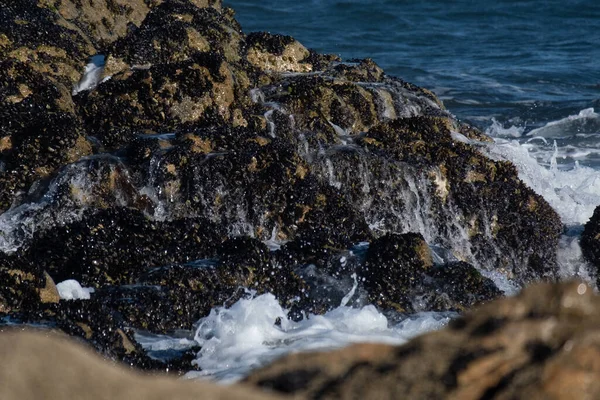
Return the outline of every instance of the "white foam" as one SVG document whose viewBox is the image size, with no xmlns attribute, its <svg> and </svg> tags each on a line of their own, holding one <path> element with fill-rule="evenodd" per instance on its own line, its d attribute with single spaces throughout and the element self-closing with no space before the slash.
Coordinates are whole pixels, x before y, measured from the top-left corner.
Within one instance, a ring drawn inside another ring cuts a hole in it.
<svg viewBox="0 0 600 400">
<path fill-rule="evenodd" d="M 487 146 L 486 151 L 489 156 L 495 159 L 509 160 L 517 167 L 520 179 L 538 194 L 544 197 L 560 216 L 563 223 L 570 225 L 583 224 L 589 220 L 596 206 L 600 204 L 600 175 L 597 170 L 577 164 L 571 169 L 559 169 L 557 163 L 558 148 L 550 159 L 550 164 L 548 168 L 540 165 L 536 159 L 530 155 L 529 147 L 514 140 L 496 139 L 494 143 Z"/>
<path fill-rule="evenodd" d="M 483 150 L 491 158 L 511 161 L 516 166 L 520 179 L 537 193 L 542 196 L 559 215 L 562 221 L 569 229 L 560 239 L 557 255 L 560 276 L 564 279 L 576 276 L 594 283 L 594 274 L 582 255 L 579 243 L 579 235 L 583 226 L 593 214 L 594 210 L 600 203 L 600 173 L 597 169 L 580 165 L 577 161 L 569 165 L 559 165 L 559 160 L 568 156 L 574 158 L 570 143 L 560 147 L 552 137 L 567 137 L 582 127 L 582 120 L 594 119 L 600 122 L 599 116 L 591 108 L 580 111 L 576 116 L 571 116 L 549 123 L 544 127 L 529 133 L 537 135 L 525 142 L 496 138 L 494 143 L 486 146 Z M 591 137 L 593 141 L 597 135 L 583 134 L 584 138 Z M 487 131 L 488 135 L 496 132 L 495 128 Z M 583 135 L 578 133 L 570 137 L 576 138 Z"/>
<path fill-rule="evenodd" d="M 551 121 L 544 126 L 533 130 L 528 133 L 527 136 L 540 136 L 550 138 L 567 137 L 583 133 L 600 133 L 600 114 L 596 113 L 593 108 L 588 108 L 583 110 L 582 110 L 576 115 L 571 115 L 565 118 L 555 121 Z"/>
<path fill-rule="evenodd" d="M 513 125 L 508 128 L 506 128 L 494 118 L 491 118 L 492 125 L 488 128 L 486 133 L 491 136 L 496 137 L 513 137 L 517 138 L 522 136 L 525 129 L 524 127 L 518 127 Z"/>
<path fill-rule="evenodd" d="M 176 337 L 159 334 L 155 334 L 148 332 L 135 332 L 134 337 L 137 342 L 147 351 L 183 350 L 187 350 L 197 344 L 195 340 L 183 337 Z"/>
<path fill-rule="evenodd" d="M 101 79 L 100 79 L 104 70 L 105 62 L 105 56 L 100 54 L 99 54 L 91 57 L 90 62 L 86 65 L 83 76 L 78 83 L 73 89 L 72 94 L 75 95 L 82 91 L 94 89 L 97 86 Z M 105 81 L 106 79 L 102 80 Z"/>
<path fill-rule="evenodd" d="M 91 297 L 91 293 L 95 292 L 94 288 L 86 288 L 82 287 L 78 281 L 71 279 L 63 281 L 55 285 L 62 300 L 78 300 L 76 299 L 89 300 Z"/>
<path fill-rule="evenodd" d="M 341 306 L 323 315 L 310 315 L 302 321 L 294 322 L 287 319 L 287 310 L 283 309 L 272 294 L 266 294 L 259 296 L 240 300 L 227 310 L 223 306 L 212 310 L 209 316 L 200 320 L 195 339 L 202 347 L 195 362 L 203 371 L 187 373 L 187 377 L 208 377 L 225 382 L 232 382 L 241 378 L 253 369 L 266 364 L 285 353 L 301 351 L 333 349 L 355 342 L 377 342 L 395 344 L 403 343 L 413 336 L 441 327 L 449 321 L 450 317 L 446 314 L 432 313 L 423 313 L 414 315 L 395 326 L 390 327 L 387 318 L 372 305 L 356 308 Z"/>
</svg>

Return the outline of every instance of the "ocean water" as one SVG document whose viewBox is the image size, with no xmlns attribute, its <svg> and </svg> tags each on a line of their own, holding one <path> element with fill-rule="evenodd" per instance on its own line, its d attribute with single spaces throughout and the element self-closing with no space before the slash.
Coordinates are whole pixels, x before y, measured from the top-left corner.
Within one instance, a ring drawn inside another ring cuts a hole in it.
<svg viewBox="0 0 600 400">
<path fill-rule="evenodd" d="M 390 74 L 434 91 L 455 116 L 484 130 L 495 139 L 494 143 L 480 145 L 481 151 L 496 159 L 510 160 L 517 166 L 521 179 L 546 199 L 562 218 L 565 228 L 558 255 L 562 275 L 565 279 L 576 276 L 592 281 L 595 275 L 582 258 L 578 242 L 583 226 L 600 202 L 600 70 L 597 66 L 600 54 L 600 1 L 579 1 L 444 1 L 438 0 L 422 2 L 349 0 L 345 1 L 233 0 L 224 4 L 233 7 L 245 32 L 262 31 L 292 35 L 308 47 L 322 52 L 339 54 L 343 59 L 372 58 Z M 421 313 L 392 319 L 360 301 L 355 277 L 338 307 L 322 316 L 309 316 L 300 322 L 287 321 L 286 312 L 271 293 L 258 296 L 252 293 L 229 308 L 218 307 L 197 323 L 193 331 L 172 336 L 156 335 L 140 332 L 135 337 L 155 355 L 170 349 L 182 350 L 200 344 L 202 348 L 195 362 L 203 371 L 189 373 L 188 378 L 210 378 L 225 382 L 236 381 L 253 369 L 289 352 L 335 348 L 354 342 L 381 342 L 399 344 L 418 334 L 442 327 L 457 314 L 439 313 Z M 23 204 L 0 216 L 0 250 L 11 251 L 43 224 L 55 222 L 55 216 L 44 212 L 45 202 L 62 180 L 85 182 L 85 161 L 68 166 L 39 204 Z M 61 283 L 61 296 L 64 300 L 94 296 L 93 292 L 74 281 Z M 86 90 L 98 83 L 97 70 L 104 60 L 97 59 L 87 67 L 88 79 L 82 81 L 76 90 Z M 487 273 L 509 296 L 519 289 L 503 275 Z M 65 221 L 79 218 L 74 214 L 59 216 Z"/>
</svg>

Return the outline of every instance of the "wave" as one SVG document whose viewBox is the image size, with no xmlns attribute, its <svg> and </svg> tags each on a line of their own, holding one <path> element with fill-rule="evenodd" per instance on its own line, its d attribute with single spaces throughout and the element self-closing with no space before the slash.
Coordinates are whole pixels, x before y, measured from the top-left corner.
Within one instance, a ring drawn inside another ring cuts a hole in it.
<svg viewBox="0 0 600 400">
<path fill-rule="evenodd" d="M 589 108 L 582 110 L 576 115 L 571 115 L 565 118 L 555 121 L 548 122 L 547 124 L 542 127 L 534 129 L 526 134 L 528 136 L 532 137 L 557 138 L 561 138 L 574 136 L 578 134 L 595 134 L 600 133 L 600 114 L 596 113 L 593 108 Z"/>
</svg>

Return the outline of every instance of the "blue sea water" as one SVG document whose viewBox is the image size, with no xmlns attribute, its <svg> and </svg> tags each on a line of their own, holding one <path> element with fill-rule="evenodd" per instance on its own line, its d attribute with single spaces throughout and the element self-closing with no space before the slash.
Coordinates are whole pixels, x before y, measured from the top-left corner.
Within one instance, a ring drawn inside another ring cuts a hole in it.
<svg viewBox="0 0 600 400">
<path fill-rule="evenodd" d="M 520 128 L 522 134 L 590 108 L 600 109 L 600 0 L 530 0 L 518 1 L 496 0 L 430 0 L 426 1 L 312 0 L 299 1 L 285 0 L 226 0 L 224 4 L 232 7 L 245 32 L 266 31 L 294 36 L 307 47 L 323 52 L 338 54 L 344 59 L 371 57 L 389 74 L 432 90 L 443 100 L 447 108 L 459 118 L 485 129 L 492 125 L 492 118 L 503 126 Z M 593 134 L 600 132 L 600 124 L 579 128 L 578 133 Z M 582 147 L 600 147 L 600 138 L 587 139 Z M 598 166 L 596 157 L 580 160 Z"/>
</svg>

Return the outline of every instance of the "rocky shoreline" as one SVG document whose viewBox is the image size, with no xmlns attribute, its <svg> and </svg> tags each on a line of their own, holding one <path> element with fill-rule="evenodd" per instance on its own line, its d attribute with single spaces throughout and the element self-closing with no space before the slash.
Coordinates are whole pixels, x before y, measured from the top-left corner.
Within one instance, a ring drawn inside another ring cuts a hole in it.
<svg viewBox="0 0 600 400">
<path fill-rule="evenodd" d="M 504 295 L 487 273 L 496 273 L 521 286 L 537 281 L 557 282 L 559 275 L 556 253 L 563 223 L 546 201 L 521 182 L 512 163 L 489 159 L 481 149 L 491 138 L 453 117 L 432 92 L 385 74 L 371 59 L 343 61 L 336 56 L 317 54 L 291 37 L 260 32 L 244 34 L 232 11 L 217 1 L 185 0 L 99 0 L 92 7 L 74 0 L 24 0 L 17 3 L 4 1 L 0 10 L 0 213 L 0 317 L 3 324 L 44 325 L 82 339 L 105 356 L 145 370 L 189 371 L 195 348 L 168 361 L 152 359 L 134 338 L 136 329 L 160 334 L 190 328 L 216 306 L 231 304 L 245 295 L 245 288 L 275 295 L 294 320 L 336 308 L 351 286 L 353 273 L 361 278 L 354 305 L 375 304 L 382 312 L 463 311 Z M 90 300 L 61 300 L 54 284 L 71 278 L 95 290 Z M 594 266 L 600 266 L 596 253 L 600 215 L 597 211 L 581 237 L 584 254 Z"/>
</svg>

